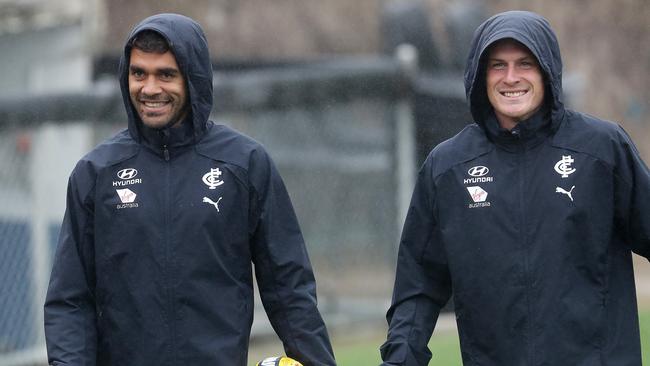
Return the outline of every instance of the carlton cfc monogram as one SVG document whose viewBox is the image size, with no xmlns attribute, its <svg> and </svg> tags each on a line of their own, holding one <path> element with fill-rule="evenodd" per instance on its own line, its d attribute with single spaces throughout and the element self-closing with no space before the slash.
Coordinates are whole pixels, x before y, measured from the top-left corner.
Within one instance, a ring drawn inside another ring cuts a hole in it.
<svg viewBox="0 0 650 366">
<path fill-rule="evenodd" d="M 566 156 L 562 156 L 562 159 L 556 163 L 554 168 L 557 173 L 560 174 L 562 178 L 567 178 L 568 176 L 576 171 L 576 169 L 572 167 L 571 166 L 574 161 L 574 160 L 570 155 Z"/>
<path fill-rule="evenodd" d="M 224 181 L 219 179 L 222 174 L 221 170 L 218 168 L 213 168 L 207 173 L 203 175 L 202 180 L 208 187 L 212 190 L 221 185 L 225 182 Z"/>
</svg>

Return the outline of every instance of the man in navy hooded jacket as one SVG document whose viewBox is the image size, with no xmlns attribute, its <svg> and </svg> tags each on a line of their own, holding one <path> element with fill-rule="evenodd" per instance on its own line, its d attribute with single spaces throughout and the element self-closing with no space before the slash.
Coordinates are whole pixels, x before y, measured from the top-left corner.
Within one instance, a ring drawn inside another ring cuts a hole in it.
<svg viewBox="0 0 650 366">
<path fill-rule="evenodd" d="M 531 12 L 512 11 L 493 16 L 476 29 L 465 73 L 466 94 L 475 123 L 433 149 L 421 169 L 402 234 L 392 305 L 387 314 L 389 325 L 388 338 L 381 350 L 384 365 L 426 365 L 431 357 L 427 345 L 441 309 L 453 293 L 463 364 L 488 366 L 589 365 L 641 366 L 641 351 L 632 258 L 632 251 L 650 259 L 650 174 L 628 135 L 618 125 L 565 109 L 562 100 L 562 64 L 557 40 L 547 20 Z"/>
<path fill-rule="evenodd" d="M 120 67 L 120 83 L 128 118 L 128 129 L 99 145 L 77 164 L 69 180 L 66 210 L 45 305 L 45 331 L 50 365 L 245 365 L 253 313 L 253 287 L 252 266 L 253 262 L 261 296 L 272 325 L 284 344 L 287 355 L 307 365 L 336 365 L 325 326 L 317 309 L 315 282 L 300 230 L 285 187 L 269 156 L 258 143 L 223 125 L 217 125 L 208 120 L 212 106 L 212 70 L 205 36 L 198 23 L 181 15 L 163 14 L 144 19 L 128 37 Z"/>
</svg>

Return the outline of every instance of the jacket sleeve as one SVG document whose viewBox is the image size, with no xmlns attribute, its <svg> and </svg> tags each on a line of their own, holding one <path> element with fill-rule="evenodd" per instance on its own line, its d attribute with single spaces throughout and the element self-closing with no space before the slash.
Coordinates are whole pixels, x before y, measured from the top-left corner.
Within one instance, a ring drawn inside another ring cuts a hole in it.
<svg viewBox="0 0 650 366">
<path fill-rule="evenodd" d="M 254 154 L 249 172 L 252 181 L 251 200 L 252 211 L 251 247 L 256 276 L 262 301 L 273 328 L 283 342 L 286 354 L 306 366 L 319 365 L 335 365 L 334 357 L 325 325 L 317 308 L 316 289 L 315 280 L 299 225 L 285 187 L 273 163 L 266 153 L 258 150 Z"/>
<path fill-rule="evenodd" d="M 392 303 L 387 313 L 387 320 L 389 326 L 387 340 L 381 348 L 382 365 L 427 365 L 432 356 L 427 346 L 441 310 L 449 299 L 451 292 L 450 279 L 445 252 L 440 237 L 434 212 L 435 202 L 435 190 L 432 178 L 431 165 L 431 155 L 420 171 L 404 226 L 399 248 Z"/>
<path fill-rule="evenodd" d="M 621 156 L 617 168 L 616 204 L 618 224 L 623 231 L 623 235 L 633 252 L 650 260 L 650 205 L 650 171 L 641 158 L 638 151 L 629 136 L 621 129 Z"/>
<path fill-rule="evenodd" d="M 94 282 L 93 219 L 93 205 L 84 198 L 89 197 L 88 189 L 79 184 L 82 174 L 73 173 L 68 184 L 67 205 L 56 251 L 44 308 L 44 323 L 49 365 L 57 366 L 62 365 L 89 366 L 96 364 L 96 316 L 92 286 Z"/>
</svg>

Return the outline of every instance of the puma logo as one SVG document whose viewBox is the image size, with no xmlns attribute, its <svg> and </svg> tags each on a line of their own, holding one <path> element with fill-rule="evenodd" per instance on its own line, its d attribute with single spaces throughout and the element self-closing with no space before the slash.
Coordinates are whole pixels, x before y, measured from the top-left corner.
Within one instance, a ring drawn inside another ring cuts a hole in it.
<svg viewBox="0 0 650 366">
<path fill-rule="evenodd" d="M 567 191 L 560 187 L 556 187 L 556 193 L 566 194 L 570 199 L 573 203 L 572 192 L 575 187 L 576 186 L 572 186 L 570 190 L 568 191 Z"/>
<path fill-rule="evenodd" d="M 220 198 L 215 202 L 211 200 L 211 199 L 207 197 L 203 197 L 203 201 L 204 203 L 208 203 L 214 206 L 218 212 L 220 212 L 218 204 L 222 197 L 218 197 Z"/>
</svg>

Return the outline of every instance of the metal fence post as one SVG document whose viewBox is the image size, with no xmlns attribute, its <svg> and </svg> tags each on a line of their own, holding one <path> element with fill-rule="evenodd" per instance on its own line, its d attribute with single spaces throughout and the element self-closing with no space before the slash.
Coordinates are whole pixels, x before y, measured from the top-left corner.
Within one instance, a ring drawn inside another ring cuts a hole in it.
<svg viewBox="0 0 650 366">
<path fill-rule="evenodd" d="M 395 111 L 396 135 L 396 149 L 397 201 L 398 215 L 396 216 L 397 220 L 397 234 L 395 251 L 396 253 L 399 245 L 399 236 L 409 207 L 411 194 L 415 183 L 415 130 L 411 98 L 404 96 L 397 103 Z M 417 49 L 413 46 L 409 44 L 402 44 L 395 49 L 395 56 L 402 70 L 406 75 L 408 80 L 413 81 L 418 71 L 418 56 Z"/>
</svg>

